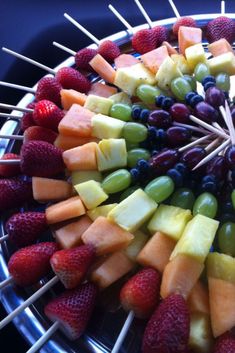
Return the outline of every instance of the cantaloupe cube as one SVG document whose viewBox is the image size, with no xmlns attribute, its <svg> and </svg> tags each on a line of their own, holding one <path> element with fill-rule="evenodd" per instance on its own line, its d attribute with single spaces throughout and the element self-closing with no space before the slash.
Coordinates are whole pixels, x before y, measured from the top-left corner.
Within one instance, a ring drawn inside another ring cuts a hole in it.
<svg viewBox="0 0 235 353">
<path fill-rule="evenodd" d="M 101 114 L 97 114 L 92 117 L 92 136 L 96 137 L 100 139 L 116 138 L 120 138 L 122 135 L 122 131 L 125 124 L 125 122 L 121 120 L 110 117 L 106 115 Z"/>
<path fill-rule="evenodd" d="M 61 98 L 61 102 L 62 106 L 65 110 L 69 110 L 74 103 L 78 104 L 82 106 L 84 105 L 87 97 L 86 94 L 78 92 L 78 91 L 71 89 L 62 89 L 60 92 Z"/>
<path fill-rule="evenodd" d="M 45 211 L 46 215 L 47 223 L 50 224 L 58 223 L 63 221 L 84 215 L 86 212 L 85 208 L 79 196 L 75 196 L 66 200 L 50 206 Z"/>
<path fill-rule="evenodd" d="M 113 252 L 118 251 L 128 246 L 128 245 L 134 238 L 134 236 L 106 218 L 101 216 L 100 215 L 93 223 L 85 232 L 82 236 L 82 239 L 85 244 L 92 244 L 96 249 L 97 255 L 104 255 Z"/>
<path fill-rule="evenodd" d="M 63 200 L 72 196 L 73 192 L 72 191 L 72 185 L 66 181 L 46 178 L 37 177 L 33 177 L 32 180 L 33 196 L 36 201 L 41 202 L 58 201 Z"/>
<path fill-rule="evenodd" d="M 84 107 L 97 114 L 100 113 L 106 115 L 108 115 L 111 108 L 113 104 L 113 102 L 111 99 L 94 95 L 90 94 L 87 98 Z"/>
<path fill-rule="evenodd" d="M 87 170 L 85 171 L 73 171 L 71 174 L 71 179 L 73 186 L 87 181 L 92 180 L 99 182 L 102 182 L 103 178 L 101 173 L 97 171 L 93 170 Z"/>
<path fill-rule="evenodd" d="M 135 265 L 123 252 L 119 251 L 120 252 L 116 252 L 108 257 L 103 263 L 91 273 L 91 281 L 95 282 L 99 287 L 99 288 L 104 289 L 111 285 L 130 271 L 135 267 Z"/>
<path fill-rule="evenodd" d="M 176 63 L 177 67 L 179 68 L 183 75 L 184 74 L 190 74 L 192 73 L 192 69 L 190 68 L 184 55 L 182 54 L 175 54 L 171 55 L 172 60 Z"/>
<path fill-rule="evenodd" d="M 188 27 L 184 26 L 180 26 L 178 34 L 178 39 L 179 49 L 180 53 L 185 54 L 185 49 L 195 44 L 201 43 L 202 41 L 202 31 L 200 28 Z"/>
<path fill-rule="evenodd" d="M 137 257 L 140 252 L 148 240 L 149 238 L 149 236 L 140 230 L 136 230 L 138 231 L 134 232 L 134 238 L 133 240 L 128 247 L 124 250 L 123 250 L 128 257 L 128 258 L 134 262 L 136 262 Z"/>
<path fill-rule="evenodd" d="M 216 75 L 222 72 L 224 72 L 228 74 L 229 75 L 234 75 L 235 73 L 235 55 L 232 53 L 231 52 L 227 52 L 227 53 L 222 54 L 212 58 L 207 61 L 212 75 Z"/>
<path fill-rule="evenodd" d="M 92 209 L 96 207 L 105 201 L 108 197 L 108 196 L 103 190 L 99 182 L 92 180 L 75 185 L 74 187 L 87 209 Z"/>
<path fill-rule="evenodd" d="M 96 152 L 97 148 L 97 144 L 95 142 L 91 142 L 81 146 L 71 149 L 63 152 L 63 159 L 66 166 L 68 170 L 72 171 L 81 170 L 97 170 Z"/>
<path fill-rule="evenodd" d="M 114 83 L 116 72 L 110 64 L 99 54 L 97 54 L 89 63 L 94 70 L 99 74 L 101 78 L 103 78 L 106 82 L 110 83 Z"/>
<path fill-rule="evenodd" d="M 187 63 L 192 71 L 194 70 L 197 64 L 202 63 L 206 63 L 207 59 L 206 60 L 206 55 L 203 47 L 201 43 L 197 43 L 199 44 L 196 44 L 187 48 L 186 47 L 185 54 L 187 61 Z"/>
<path fill-rule="evenodd" d="M 116 69 L 124 67 L 129 67 L 138 63 L 139 63 L 139 59 L 130 54 L 120 54 L 116 59 L 115 57 L 114 62 Z"/>
<path fill-rule="evenodd" d="M 87 211 L 87 215 L 91 218 L 92 221 L 94 221 L 100 216 L 107 217 L 108 213 L 118 204 L 116 203 L 112 203 L 114 204 L 102 205 L 104 206 L 99 206 L 93 209 Z"/>
<path fill-rule="evenodd" d="M 156 269 L 162 273 L 169 261 L 170 256 L 177 242 L 166 235 L 160 232 L 156 232 L 150 239 L 140 252 L 137 258 L 137 262 L 144 266 L 148 266 L 152 267 Z"/>
<path fill-rule="evenodd" d="M 209 299 L 209 295 L 208 288 L 199 280 L 195 285 L 192 290 L 188 298 L 188 306 L 191 313 L 194 312 L 198 312 L 210 315 Z"/>
<path fill-rule="evenodd" d="M 64 151 L 80 146 L 81 146 L 90 142 L 94 142 L 98 143 L 99 141 L 99 139 L 94 137 L 80 137 L 65 135 L 59 134 L 54 143 L 55 146 L 62 149 Z"/>
<path fill-rule="evenodd" d="M 228 41 L 224 38 L 223 38 L 209 44 L 208 47 L 209 52 L 215 57 L 228 52 L 234 53 L 232 47 Z"/>
<path fill-rule="evenodd" d="M 100 82 L 96 82 L 94 83 L 93 83 L 89 92 L 88 91 L 88 95 L 93 94 L 91 95 L 96 95 L 102 97 L 108 98 L 112 95 L 113 95 L 117 93 L 117 88 L 113 86 L 108 85 Z"/>
<path fill-rule="evenodd" d="M 85 215 L 80 217 L 77 221 L 70 223 L 64 226 L 53 231 L 53 233 L 55 237 L 61 248 L 66 249 L 73 248 L 80 245 L 82 242 L 81 237 L 84 232 L 89 228 L 92 223 L 91 219 L 87 216 Z"/>
<path fill-rule="evenodd" d="M 141 58 L 141 59 L 143 63 L 152 73 L 156 74 L 160 66 L 163 62 L 169 55 L 168 51 L 166 46 L 162 46 L 158 48 L 148 52 L 147 53 L 142 55 Z"/>
<path fill-rule="evenodd" d="M 73 104 L 60 122 L 58 128 L 59 132 L 63 135 L 75 136 L 82 137 L 90 137 L 92 132 L 91 125 L 91 119 L 94 114 L 94 113 L 78 104 Z"/>
<path fill-rule="evenodd" d="M 198 353 L 209 353 L 212 351 L 213 345 L 213 336 L 212 334 L 210 318 L 208 314 L 201 313 L 197 312 L 198 313 L 191 313 L 190 318 L 190 327 L 189 344 L 189 348 L 193 350 L 193 352 Z"/>
<path fill-rule="evenodd" d="M 174 54 L 178 54 L 178 52 L 169 42 L 165 41 L 163 41 L 162 45 L 167 47 L 168 53 L 170 56 Z"/>
<path fill-rule="evenodd" d="M 127 94 L 128 93 L 122 92 L 118 92 L 120 93 L 117 93 L 109 97 L 113 102 L 114 104 L 117 103 L 121 103 L 129 105 L 132 105 L 132 101 L 131 100 Z"/>
<path fill-rule="evenodd" d="M 99 142 L 98 147 L 96 150 L 97 162 L 99 172 L 100 171 L 105 171 L 110 170 L 116 168 L 125 167 L 127 164 L 127 155 L 126 144 L 125 139 L 104 139 Z"/>
</svg>

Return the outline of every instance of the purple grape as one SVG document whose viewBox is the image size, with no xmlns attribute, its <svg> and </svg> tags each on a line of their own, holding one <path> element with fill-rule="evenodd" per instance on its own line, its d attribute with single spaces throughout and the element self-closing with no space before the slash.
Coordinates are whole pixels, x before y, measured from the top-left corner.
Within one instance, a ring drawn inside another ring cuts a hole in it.
<svg viewBox="0 0 235 353">
<path fill-rule="evenodd" d="M 216 156 L 210 160 L 207 164 L 206 168 L 206 172 L 207 174 L 211 174 L 213 175 L 219 180 L 225 179 L 228 171 L 228 168 L 226 164 L 225 158 L 222 156 Z"/>
<path fill-rule="evenodd" d="M 222 90 L 221 90 L 215 86 L 213 87 L 209 87 L 211 88 L 207 89 L 205 96 L 205 101 L 211 105 L 215 108 L 220 108 L 218 107 L 225 104 L 225 96 Z"/>
<path fill-rule="evenodd" d="M 161 128 L 166 129 L 172 125 L 172 120 L 170 115 L 167 111 L 163 110 L 154 110 L 156 111 L 152 111 L 150 115 L 149 114 L 148 123 L 149 125 L 154 126 L 158 128 Z"/>
<path fill-rule="evenodd" d="M 174 103 L 170 109 L 170 113 L 174 121 L 181 123 L 189 123 L 190 121 L 189 117 L 191 113 L 189 109 L 185 104 L 181 103 Z"/>
<path fill-rule="evenodd" d="M 225 160 L 227 165 L 229 169 L 234 169 L 235 167 L 235 146 L 231 146 L 227 148 L 225 155 Z"/>
<path fill-rule="evenodd" d="M 197 146 L 195 147 L 194 147 L 185 151 L 182 155 L 180 159 L 181 162 L 185 163 L 185 164 L 188 168 L 192 170 L 206 155 L 206 152 L 204 148 L 202 147 Z"/>
<path fill-rule="evenodd" d="M 149 162 L 150 162 L 150 166 L 156 175 L 161 175 L 165 173 L 177 163 L 179 158 L 179 154 L 177 150 L 173 149 L 168 149 L 166 150 L 161 152 L 155 156 L 152 157 Z"/>
<path fill-rule="evenodd" d="M 219 116 L 218 112 L 214 107 L 209 104 L 205 102 L 201 102 L 197 104 L 194 111 L 195 115 L 200 119 L 208 123 L 214 122 L 218 120 L 218 116 Z"/>
<path fill-rule="evenodd" d="M 174 147 L 181 146 L 189 141 L 191 137 L 191 131 L 188 129 L 184 127 L 172 126 L 174 127 L 170 127 L 166 132 L 167 136 L 167 144 Z"/>
</svg>

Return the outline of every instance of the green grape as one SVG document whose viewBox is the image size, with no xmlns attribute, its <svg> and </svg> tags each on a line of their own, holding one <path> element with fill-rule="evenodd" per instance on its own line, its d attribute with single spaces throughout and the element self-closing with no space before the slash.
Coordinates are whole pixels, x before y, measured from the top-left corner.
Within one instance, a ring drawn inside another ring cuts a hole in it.
<svg viewBox="0 0 235 353">
<path fill-rule="evenodd" d="M 231 256 L 235 256 L 235 223 L 229 222 L 225 223 L 224 223 L 218 232 L 218 241 L 220 250 L 224 253 Z"/>
<path fill-rule="evenodd" d="M 192 91 L 191 85 L 190 85 L 186 79 L 182 77 L 177 77 L 179 78 L 175 78 L 171 83 L 171 90 L 176 98 L 182 101 L 185 99 L 185 95 L 188 93 Z"/>
<path fill-rule="evenodd" d="M 151 156 L 148 150 L 141 148 L 136 148 L 129 150 L 127 156 L 127 166 L 131 168 L 135 166 L 140 159 L 148 160 L 150 157 Z"/>
<path fill-rule="evenodd" d="M 198 82 L 202 82 L 205 77 L 209 75 L 210 75 L 210 70 L 207 64 L 203 63 L 198 63 L 195 68 L 194 70 L 194 74 L 196 79 Z"/>
<path fill-rule="evenodd" d="M 230 76 L 226 73 L 219 73 L 216 77 L 216 86 L 220 89 L 224 91 L 229 91 L 230 89 Z"/>
<path fill-rule="evenodd" d="M 194 204 L 193 209 L 193 215 L 200 214 L 206 216 L 210 218 L 214 218 L 216 215 L 218 207 L 218 203 L 216 198 L 215 197 L 215 196 L 210 193 L 206 192 L 205 192 L 200 195 L 197 198 Z"/>
<path fill-rule="evenodd" d="M 117 119 L 124 121 L 126 121 L 126 122 L 131 120 L 131 117 L 132 109 L 129 105 L 121 103 L 116 103 L 112 105 L 110 112 L 110 116 Z"/>
<path fill-rule="evenodd" d="M 160 89 L 147 84 L 143 84 L 139 86 L 136 91 L 136 94 L 141 100 L 142 101 L 147 104 L 154 104 L 155 102 L 155 97 L 160 95 L 162 93 Z"/>
<path fill-rule="evenodd" d="M 167 176 L 161 176 L 157 178 L 148 183 L 144 190 L 148 195 L 150 197 L 156 202 L 159 203 L 165 200 L 173 193 L 174 189 L 174 184 L 171 178 Z"/>
<path fill-rule="evenodd" d="M 195 78 L 193 76 L 187 75 L 185 74 L 183 77 L 190 85 L 192 89 L 192 91 L 196 91 L 197 87 L 197 84 Z"/>
<path fill-rule="evenodd" d="M 139 148 L 139 144 L 134 142 L 126 141 L 126 147 L 127 151 L 129 151 L 136 148 Z"/>
<path fill-rule="evenodd" d="M 144 125 L 137 123 L 132 122 L 128 122 L 124 125 L 122 133 L 124 138 L 128 141 L 136 143 L 142 142 L 142 141 L 146 140 L 148 131 L 146 127 Z"/>
<path fill-rule="evenodd" d="M 116 193 L 122 191 L 126 189 L 130 186 L 131 182 L 131 175 L 129 171 L 125 169 L 119 169 L 106 176 L 102 182 L 101 185 L 103 189 L 107 194 L 111 194 Z"/>
<path fill-rule="evenodd" d="M 120 200 L 120 202 L 122 201 L 132 194 L 132 193 L 138 189 L 139 189 L 139 186 L 134 186 L 127 188 L 120 196 L 119 202 Z"/>
<path fill-rule="evenodd" d="M 189 209 L 192 210 L 195 201 L 195 197 L 191 189 L 185 188 L 178 188 L 180 189 L 176 190 L 172 196 L 171 201 L 171 205 L 185 209 Z"/>
</svg>

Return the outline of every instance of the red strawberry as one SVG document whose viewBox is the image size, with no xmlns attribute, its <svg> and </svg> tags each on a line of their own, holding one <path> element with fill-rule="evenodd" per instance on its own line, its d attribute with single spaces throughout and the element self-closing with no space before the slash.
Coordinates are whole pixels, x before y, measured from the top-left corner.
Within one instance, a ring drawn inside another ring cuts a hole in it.
<svg viewBox="0 0 235 353">
<path fill-rule="evenodd" d="M 174 24 L 172 28 L 173 32 L 176 37 L 178 36 L 178 33 L 180 26 L 191 27 L 197 27 L 196 22 L 192 17 L 182 17 L 178 19 Z"/>
<path fill-rule="evenodd" d="M 61 97 L 60 92 L 62 88 L 61 84 L 58 81 L 58 80 L 53 77 L 43 77 L 38 83 L 36 92 L 35 97 L 37 101 L 46 100 L 48 100 L 54 103 L 59 106 L 61 106 Z"/>
<path fill-rule="evenodd" d="M 17 251 L 11 256 L 8 265 L 8 269 L 16 284 L 23 286 L 29 286 L 34 284 L 38 282 L 42 278 L 47 275 L 50 269 L 50 259 L 54 252 L 58 250 L 58 244 L 54 242 L 43 242 L 29 246 L 28 246 Z"/>
<path fill-rule="evenodd" d="M 120 295 L 120 300 L 123 307 L 126 311 L 134 311 L 136 317 L 143 318 L 148 318 L 152 313 L 159 301 L 160 285 L 161 278 L 159 272 L 151 268 L 145 268 L 129 279 L 123 287 L 122 287 Z"/>
<path fill-rule="evenodd" d="M 77 68 L 88 71 L 93 71 L 92 67 L 89 64 L 89 63 L 93 58 L 98 53 L 96 49 L 89 48 L 85 48 L 80 50 L 75 54 L 75 63 L 77 67 Z"/>
<path fill-rule="evenodd" d="M 50 177 L 54 176 L 64 171 L 64 167 L 65 168 L 62 156 L 62 152 L 60 149 L 53 145 L 43 141 L 30 141 L 22 145 L 21 150 L 21 169 L 22 173 L 29 176 Z"/>
<path fill-rule="evenodd" d="M 109 62 L 113 62 L 115 58 L 117 58 L 121 53 L 119 48 L 116 43 L 113 42 L 109 40 L 106 40 L 100 44 L 98 49 L 98 53 L 106 60 Z"/>
<path fill-rule="evenodd" d="M 167 29 L 163 26 L 156 26 L 152 28 L 152 30 L 155 36 L 155 47 L 157 47 L 161 46 L 163 42 L 168 40 L 168 34 Z"/>
<path fill-rule="evenodd" d="M 41 212 L 25 212 L 23 213 L 17 213 L 9 218 L 6 224 L 6 230 L 9 236 L 9 241 L 18 247 L 24 247 L 29 245 L 35 242 L 43 232 L 45 232 L 48 226 L 47 226 L 45 214 Z"/>
<path fill-rule="evenodd" d="M 156 36 L 152 29 L 144 29 L 137 32 L 133 35 L 132 42 L 132 46 L 135 51 L 141 54 L 147 53 L 148 52 L 156 48 Z"/>
<path fill-rule="evenodd" d="M 32 184 L 29 182 L 21 180 L 16 178 L 11 178 L 13 179 L 1 179 L 0 182 L 0 211 L 5 211 L 5 210 L 22 206 L 23 203 L 31 201 L 33 199 L 32 188 Z"/>
<path fill-rule="evenodd" d="M 235 39 L 235 24 L 233 20 L 229 18 L 224 16 L 221 16 L 217 18 L 208 22 L 206 29 L 206 36 L 209 42 L 210 43 L 211 43 L 220 39 L 225 38 L 229 43 L 233 43 Z"/>
<path fill-rule="evenodd" d="M 144 333 L 142 348 L 143 353 L 186 353 L 189 337 L 190 321 L 190 317 L 186 302 L 182 296 L 177 294 L 173 294 L 166 298 L 159 306 L 153 314 L 148 323 Z"/>
<path fill-rule="evenodd" d="M 69 339 L 74 340 L 78 338 L 82 335 L 85 330 L 92 313 L 97 295 L 98 291 L 96 286 L 92 283 L 85 283 L 78 288 L 73 290 L 68 290 L 63 293 L 58 297 L 49 302 L 44 309 L 45 314 L 52 322 L 57 321 L 61 324 L 60 328 Z"/>
<path fill-rule="evenodd" d="M 8 165 L 0 164 L 0 177 L 10 177 L 18 175 L 21 173 L 20 166 L 19 164 L 10 164 Z M 20 159 L 20 156 L 18 154 L 10 153 L 5 153 L 1 158 L 1 160 L 19 159 Z"/>
<path fill-rule="evenodd" d="M 24 113 L 21 119 L 20 120 L 20 127 L 23 132 L 29 127 L 33 126 L 37 125 L 36 124 L 33 118 L 33 113 Z M 27 108 L 34 109 L 35 105 L 35 103 L 34 102 L 27 105 Z"/>
<path fill-rule="evenodd" d="M 95 250 L 93 246 L 89 245 L 82 245 L 82 246 L 70 249 L 61 250 L 54 253 L 50 261 L 53 270 L 58 277 L 59 277 L 65 288 L 70 289 L 75 288 L 82 281 L 85 276 L 95 257 Z"/>
<path fill-rule="evenodd" d="M 218 338 L 214 347 L 213 353 L 235 353 L 235 338 L 228 332 Z"/>
<path fill-rule="evenodd" d="M 61 120 L 64 116 L 64 112 L 59 108 L 52 102 L 48 100 L 41 100 L 35 104 L 35 106 L 33 114 L 33 118 L 36 124 L 43 127 L 54 130 L 54 131 L 58 131 L 58 126 Z"/>
<path fill-rule="evenodd" d="M 33 140 L 45 141 L 51 144 L 53 144 L 56 139 L 58 135 L 55 131 L 39 126 L 32 126 L 25 130 L 24 135 L 24 142 L 27 142 Z"/>
<path fill-rule="evenodd" d="M 59 69 L 57 73 L 56 74 L 56 78 L 63 88 L 68 89 L 73 89 L 83 93 L 87 93 L 90 89 L 91 88 L 91 84 L 89 80 L 82 74 L 78 71 L 72 68 L 68 67 L 64 67 L 60 69 Z"/>
</svg>

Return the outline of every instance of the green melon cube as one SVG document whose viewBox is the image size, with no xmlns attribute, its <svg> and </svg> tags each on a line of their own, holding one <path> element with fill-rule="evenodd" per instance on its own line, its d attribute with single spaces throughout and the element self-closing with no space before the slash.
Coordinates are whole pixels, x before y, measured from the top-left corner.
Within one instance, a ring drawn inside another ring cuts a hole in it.
<svg viewBox="0 0 235 353">
<path fill-rule="evenodd" d="M 225 254 L 221 254 L 216 252 L 215 253 L 211 253 L 208 255 L 206 264 L 207 270 L 207 276 L 216 278 L 233 283 L 235 283 L 235 258 Z"/>
<path fill-rule="evenodd" d="M 87 170 L 85 171 L 75 171 L 71 173 L 71 179 L 73 186 L 87 181 L 92 180 L 99 182 L 102 182 L 103 178 L 101 173 L 99 171 L 91 170 L 92 171 Z"/>
<path fill-rule="evenodd" d="M 100 139 L 119 138 L 121 137 L 123 128 L 125 124 L 125 122 L 102 114 L 98 114 L 94 116 L 93 116 L 91 120 L 92 126 L 92 136 L 96 137 Z"/>
<path fill-rule="evenodd" d="M 107 217 L 108 213 L 118 204 L 116 203 L 112 203 L 114 204 L 110 204 L 97 207 L 88 211 L 87 210 L 87 215 L 94 221 L 100 216 Z"/>
<path fill-rule="evenodd" d="M 87 98 L 85 103 L 84 108 L 88 109 L 93 112 L 98 114 L 99 113 L 106 115 L 109 115 L 109 112 L 113 104 L 113 102 L 111 99 L 95 95 L 90 94 Z"/>
<path fill-rule="evenodd" d="M 82 201 L 85 205 L 87 209 L 92 209 L 96 207 L 106 200 L 108 196 L 103 190 L 99 183 L 93 180 L 92 180 L 78 184 L 74 186 L 75 189 L 79 195 Z"/>
<path fill-rule="evenodd" d="M 126 144 L 125 139 L 104 139 L 99 142 L 98 147 L 96 151 L 97 157 L 98 170 L 103 171 L 110 170 L 115 168 L 124 167 L 127 165 L 127 155 Z"/>
</svg>

